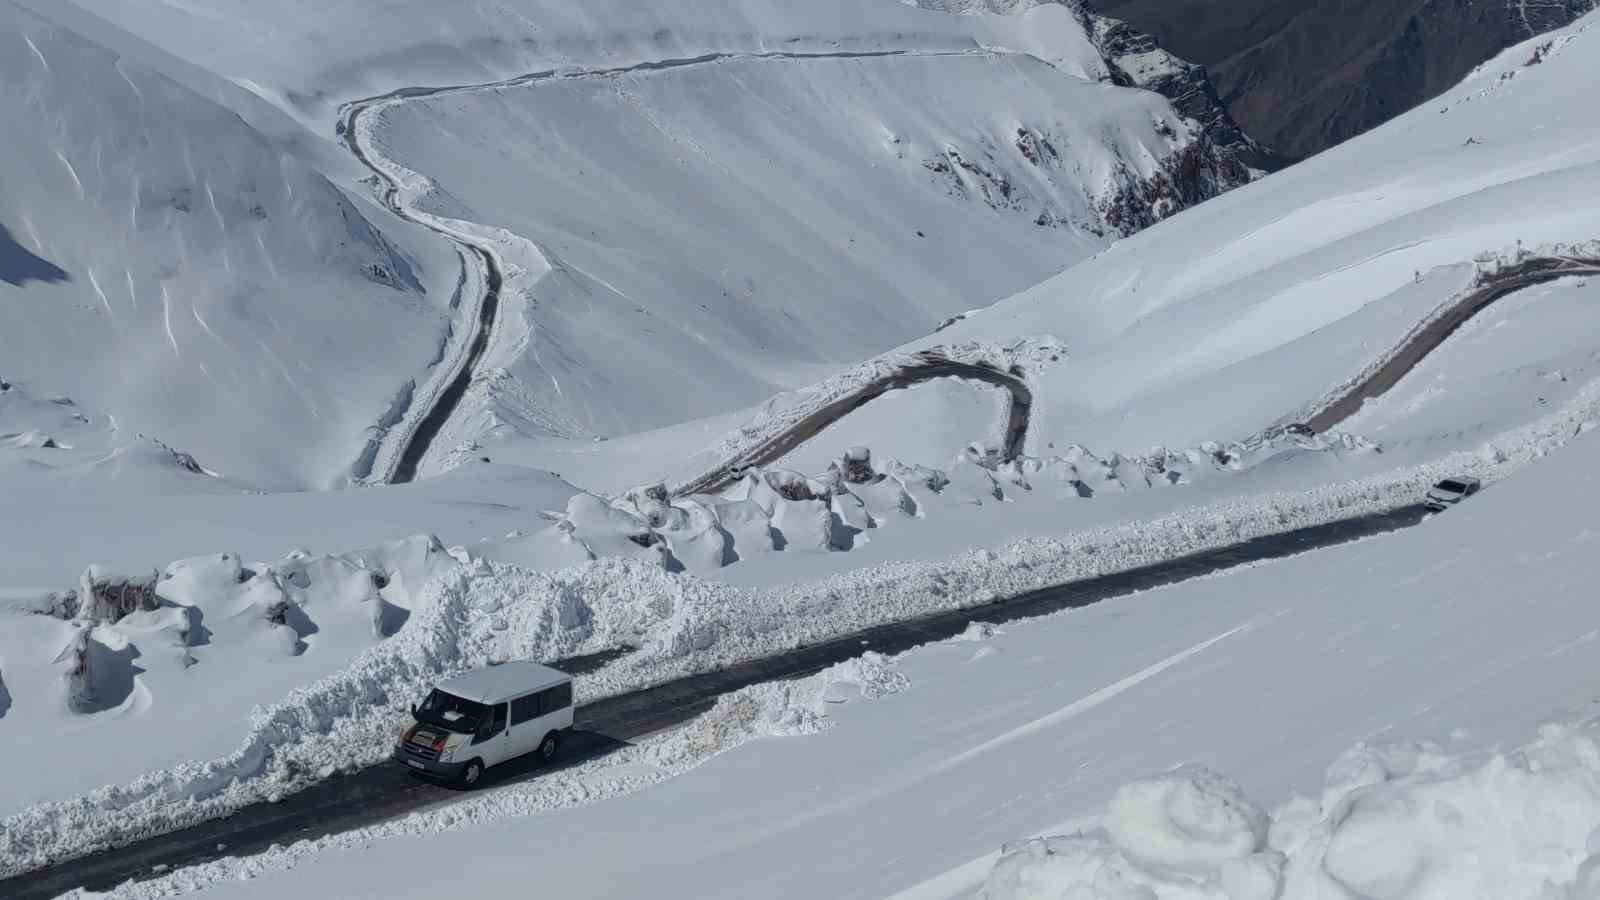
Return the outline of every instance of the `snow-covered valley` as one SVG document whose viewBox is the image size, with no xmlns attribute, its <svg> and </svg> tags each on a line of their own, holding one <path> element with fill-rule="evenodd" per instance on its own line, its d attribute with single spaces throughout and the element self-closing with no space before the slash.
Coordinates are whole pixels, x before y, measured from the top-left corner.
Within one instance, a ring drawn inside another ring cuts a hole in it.
<svg viewBox="0 0 1600 900">
<path fill-rule="evenodd" d="M 462 3 L 437 39 L 419 40 L 423 4 L 255 7 L 85 0 L 0 5 L 0 104 L 41 126 L 0 154 L 0 491 L 19 512 L 0 523 L 0 726 L 29 776 L 0 786 L 0 876 L 15 875 L 294 795 L 384 759 L 411 703 L 443 675 L 505 659 L 605 658 L 576 682 L 585 703 L 904 621 L 1414 503 L 1440 477 L 1470 474 L 1491 489 L 1419 528 L 1219 574 L 725 695 L 709 713 L 578 764 L 417 815 L 127 885 L 113 896 L 407 893 L 422 867 L 476 853 L 469 889 L 509 897 L 529 865 L 574 895 L 1123 897 L 1579 896 L 1596 777 L 1583 667 L 1587 454 L 1600 413 L 1595 124 L 1580 112 L 1597 69 L 1595 17 L 1506 53 L 1452 92 L 1357 141 L 1222 195 L 1237 163 L 1162 96 L 1120 85 L 1080 20 L 1055 4 L 958 16 L 889 2 L 792 8 L 747 1 L 671 6 Z M 1464 810 L 1432 832 L 1391 810 L 1436 795 Z M 1475 825 L 1494 804 L 1522 806 L 1522 844 Z M 1197 842 L 1173 802 L 1233 824 Z M 1559 791 L 1574 797 L 1542 832 L 1532 825 Z"/>
</svg>

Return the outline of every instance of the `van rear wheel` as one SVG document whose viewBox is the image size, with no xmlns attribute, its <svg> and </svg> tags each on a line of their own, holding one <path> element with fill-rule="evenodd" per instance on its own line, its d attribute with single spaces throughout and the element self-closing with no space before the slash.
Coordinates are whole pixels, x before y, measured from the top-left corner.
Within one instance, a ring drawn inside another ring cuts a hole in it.
<svg viewBox="0 0 1600 900">
<path fill-rule="evenodd" d="M 484 767 L 481 761 L 477 759 L 473 759 L 466 764 L 459 777 L 459 783 L 464 787 L 473 787 L 480 781 L 484 772 Z"/>
<path fill-rule="evenodd" d="M 552 731 L 546 735 L 538 748 L 537 752 L 541 762 L 547 762 L 554 758 L 558 749 L 559 743 L 558 732 Z"/>
</svg>

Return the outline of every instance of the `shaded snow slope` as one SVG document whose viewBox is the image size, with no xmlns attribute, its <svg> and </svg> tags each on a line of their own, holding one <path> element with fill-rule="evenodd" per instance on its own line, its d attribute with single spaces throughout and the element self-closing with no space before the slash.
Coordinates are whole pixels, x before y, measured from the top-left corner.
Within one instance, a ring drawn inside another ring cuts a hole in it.
<svg viewBox="0 0 1600 900">
<path fill-rule="evenodd" d="M 129 434 L 144 432 L 184 448 L 227 475 L 268 487 L 324 487 L 341 479 L 405 382 L 424 370 L 445 332 L 444 311 L 457 274 L 453 254 L 404 227 L 386 233 L 292 147 L 249 126 L 241 117 L 138 63 L 7 2 L 0 9 L 0 117 L 15 124 L 0 152 L 7 188 L 0 202 L 0 337 L 7 377 L 30 382 L 38 393 L 64 394 L 111 416 Z"/>
<path fill-rule="evenodd" d="M 1264 427 L 1296 405 L 1355 373 L 1415 323 L 1412 317 L 1451 296 L 1477 254 L 1600 237 L 1600 218 L 1591 205 L 1573 201 L 1600 189 L 1600 129 L 1582 113 L 1588 85 L 1600 77 L 1600 20 L 1593 15 L 1559 33 L 1509 51 L 1448 95 L 1355 141 L 1163 223 L 1028 291 L 951 326 L 938 343 L 1048 332 L 1063 341 L 1071 357 L 1040 379 L 1042 436 L 1100 446 L 1185 445 L 1217 431 L 1245 433 Z"/>
</svg>

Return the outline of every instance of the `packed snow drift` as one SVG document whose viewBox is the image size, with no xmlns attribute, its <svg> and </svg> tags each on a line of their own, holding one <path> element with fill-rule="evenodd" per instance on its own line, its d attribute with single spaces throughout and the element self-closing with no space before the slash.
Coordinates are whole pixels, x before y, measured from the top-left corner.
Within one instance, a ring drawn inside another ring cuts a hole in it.
<svg viewBox="0 0 1600 900">
<path fill-rule="evenodd" d="M 1464 900 L 1586 900 L 1600 890 L 1600 859 L 1591 837 L 1600 829 L 1600 745 L 1592 726 L 1548 726 L 1536 742 L 1509 752 L 1452 754 L 1437 744 L 1357 745 L 1332 763 L 1319 797 L 1295 796 L 1269 816 L 1247 798 L 1236 783 L 1204 768 L 1190 767 L 1128 783 L 1115 792 L 1099 827 L 1077 833 L 1030 839 L 1006 846 L 976 895 L 983 900 L 1116 900 L 1148 896 L 1169 900 L 1298 900 L 1369 897 L 1415 900 L 1453 898 Z"/>
</svg>

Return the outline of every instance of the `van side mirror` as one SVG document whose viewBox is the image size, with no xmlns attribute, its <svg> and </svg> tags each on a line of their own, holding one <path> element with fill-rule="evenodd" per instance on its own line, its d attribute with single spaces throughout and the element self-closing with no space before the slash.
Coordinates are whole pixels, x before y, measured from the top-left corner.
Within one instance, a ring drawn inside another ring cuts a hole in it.
<svg viewBox="0 0 1600 900">
<path fill-rule="evenodd" d="M 415 720 L 418 710 L 418 705 L 414 703 L 410 705 L 410 713 Z"/>
</svg>

